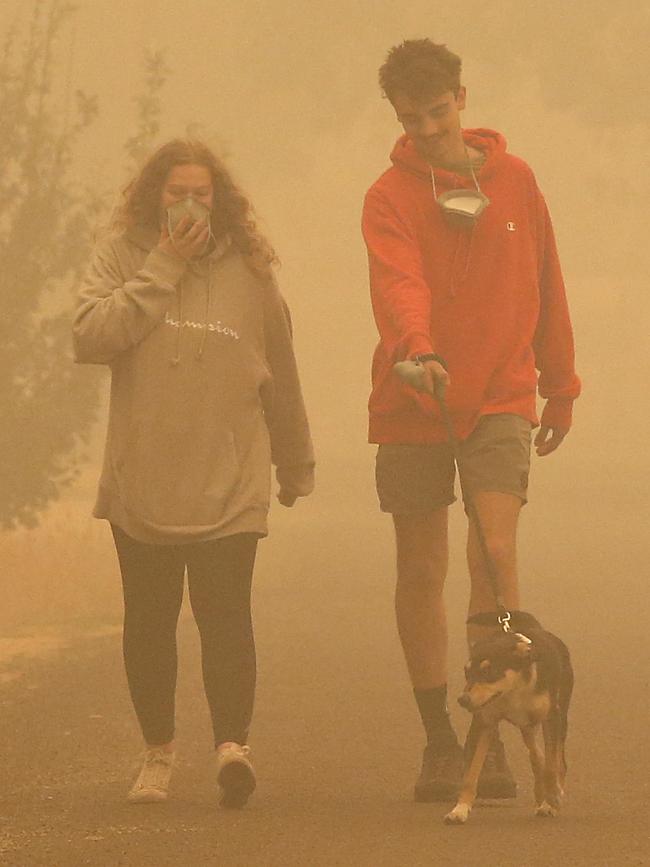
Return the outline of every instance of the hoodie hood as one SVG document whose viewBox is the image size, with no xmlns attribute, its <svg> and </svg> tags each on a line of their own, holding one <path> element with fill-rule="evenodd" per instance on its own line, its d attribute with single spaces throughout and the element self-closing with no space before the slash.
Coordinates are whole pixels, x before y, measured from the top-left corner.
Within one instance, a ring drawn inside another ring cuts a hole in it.
<svg viewBox="0 0 650 867">
<path fill-rule="evenodd" d="M 126 238 L 142 250 L 149 252 L 157 245 L 160 237 L 160 231 L 151 226 L 136 224 L 127 227 L 124 234 Z"/>
<path fill-rule="evenodd" d="M 503 135 L 493 130 L 481 128 L 467 129 L 462 131 L 464 143 L 468 146 L 483 152 L 485 156 L 485 162 L 482 166 L 479 175 L 485 178 L 494 172 L 507 150 L 507 142 Z M 412 140 L 407 135 L 402 135 L 395 144 L 391 153 L 391 161 L 395 167 L 428 180 L 430 175 L 431 167 L 418 152 Z M 455 177 L 455 173 L 443 168 L 435 167 L 436 178 Z"/>
<path fill-rule="evenodd" d="M 127 228 L 125 232 L 126 238 L 142 250 L 149 252 L 157 246 L 160 236 L 160 230 L 151 226 L 139 225 L 134 225 Z M 214 261 L 219 259 L 224 255 L 231 245 L 232 241 L 230 235 L 226 234 L 214 239 L 212 246 L 209 252 L 198 260 L 192 260 L 193 267 L 204 260 L 210 260 Z"/>
</svg>

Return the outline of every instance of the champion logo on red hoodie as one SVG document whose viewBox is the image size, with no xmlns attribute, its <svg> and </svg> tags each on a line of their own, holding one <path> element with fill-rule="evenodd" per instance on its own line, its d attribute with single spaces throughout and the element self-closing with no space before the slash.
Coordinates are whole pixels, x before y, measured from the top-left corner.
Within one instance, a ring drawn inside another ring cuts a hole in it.
<svg viewBox="0 0 650 867">
<path fill-rule="evenodd" d="M 572 404 L 581 389 L 574 367 L 573 335 L 552 226 L 544 200 L 528 164 L 507 152 L 505 138 L 492 130 L 464 130 L 465 144 L 483 152 L 486 158 L 477 175 L 480 187 L 491 202 L 470 231 L 449 226 L 433 194 L 429 167 L 406 136 L 399 138 L 391 155 L 392 165 L 367 192 L 363 213 L 363 231 L 369 255 L 371 297 L 380 339 L 373 359 L 373 387 L 370 399 L 370 442 L 437 442 L 445 438 L 434 401 L 399 381 L 391 369 L 395 361 L 435 350 L 447 360 L 451 379 L 448 401 L 459 436 L 468 436 L 482 414 L 513 412 L 537 424 L 536 391 L 548 400 L 541 423 L 568 430 Z M 475 186 L 472 178 L 435 168 L 437 196 L 450 189 Z"/>
</svg>

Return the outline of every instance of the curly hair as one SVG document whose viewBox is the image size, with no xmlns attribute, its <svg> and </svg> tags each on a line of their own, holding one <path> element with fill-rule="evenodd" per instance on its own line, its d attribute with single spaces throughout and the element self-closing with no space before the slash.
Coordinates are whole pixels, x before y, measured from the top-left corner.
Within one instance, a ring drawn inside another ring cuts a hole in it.
<svg viewBox="0 0 650 867">
<path fill-rule="evenodd" d="M 446 45 L 433 43 L 430 39 L 424 38 L 405 41 L 389 50 L 385 61 L 379 71 L 379 83 L 384 95 L 391 101 L 396 93 L 401 93 L 416 101 L 420 101 L 450 91 L 457 95 L 460 88 L 460 79 L 462 63 L 461 58 L 447 49 Z"/>
<path fill-rule="evenodd" d="M 211 213 L 212 232 L 215 238 L 229 234 L 233 242 L 245 258 L 249 266 L 257 275 L 266 278 L 270 276 L 271 266 L 278 263 L 276 253 L 266 239 L 258 232 L 251 204 L 234 182 L 225 166 L 215 155 L 206 144 L 196 139 L 179 139 L 169 141 L 157 149 L 145 163 L 139 172 L 122 190 L 122 200 L 115 211 L 111 222 L 114 229 L 123 229 L 134 225 L 158 228 L 160 223 L 160 203 L 163 186 L 172 168 L 178 165 L 196 164 L 206 167 L 211 174 L 214 198 L 218 205 Z"/>
</svg>

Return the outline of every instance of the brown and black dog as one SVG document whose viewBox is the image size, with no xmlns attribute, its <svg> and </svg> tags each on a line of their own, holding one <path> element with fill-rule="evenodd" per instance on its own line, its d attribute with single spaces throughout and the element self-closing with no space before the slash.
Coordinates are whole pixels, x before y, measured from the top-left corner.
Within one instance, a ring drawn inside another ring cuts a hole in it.
<svg viewBox="0 0 650 867">
<path fill-rule="evenodd" d="M 447 824 L 462 824 L 467 821 L 476 796 L 477 783 L 496 724 L 504 718 L 520 729 L 529 754 L 534 777 L 536 810 L 538 816 L 551 817 L 556 815 L 563 795 L 566 772 L 565 748 L 568 712 L 573 686 L 573 673 L 568 649 L 560 639 L 545 630 L 533 616 L 525 612 L 511 612 L 511 630 L 477 642 L 472 648 L 470 661 L 466 667 L 466 687 L 458 702 L 475 716 L 468 751 L 466 771 L 456 806 L 444 817 Z M 473 616 L 468 622 L 489 627 L 497 624 L 497 614 L 486 613 Z M 541 724 L 543 732 L 544 754 L 536 744 L 536 733 Z"/>
</svg>

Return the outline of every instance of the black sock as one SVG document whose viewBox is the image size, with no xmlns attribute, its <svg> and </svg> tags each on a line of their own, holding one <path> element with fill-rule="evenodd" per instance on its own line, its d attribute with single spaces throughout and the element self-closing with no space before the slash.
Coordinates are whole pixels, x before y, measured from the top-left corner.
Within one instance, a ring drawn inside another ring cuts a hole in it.
<svg viewBox="0 0 650 867">
<path fill-rule="evenodd" d="M 447 707 L 447 684 L 428 689 L 417 689 L 413 690 L 427 738 L 428 743 L 447 739 L 451 736 L 455 741 L 455 735 L 452 728 Z"/>
</svg>

